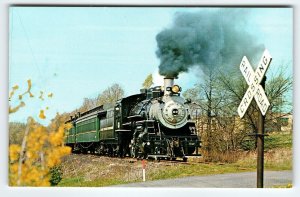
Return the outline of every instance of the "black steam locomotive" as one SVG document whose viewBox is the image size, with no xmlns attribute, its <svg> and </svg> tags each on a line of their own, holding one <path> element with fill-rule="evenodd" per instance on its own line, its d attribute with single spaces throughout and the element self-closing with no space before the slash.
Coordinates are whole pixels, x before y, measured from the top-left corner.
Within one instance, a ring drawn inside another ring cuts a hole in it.
<svg viewBox="0 0 300 197">
<path fill-rule="evenodd" d="M 97 107 L 81 114 L 79 113 L 66 122 L 73 124 L 72 128 L 66 131 L 65 140 L 65 144 L 71 147 L 73 151 L 90 152 L 101 155 L 118 156 L 120 157 L 129 156 L 136 158 L 170 159 L 174 160 L 179 157 L 186 161 L 188 156 L 199 156 L 198 150 L 200 147 L 200 140 L 196 130 L 195 123 L 191 119 L 188 105 L 188 101 L 180 96 L 181 89 L 178 85 L 174 85 L 174 78 L 164 78 L 164 87 L 160 86 L 148 89 L 142 89 L 140 94 L 132 95 L 118 101 L 110 108 L 103 106 Z"/>
</svg>

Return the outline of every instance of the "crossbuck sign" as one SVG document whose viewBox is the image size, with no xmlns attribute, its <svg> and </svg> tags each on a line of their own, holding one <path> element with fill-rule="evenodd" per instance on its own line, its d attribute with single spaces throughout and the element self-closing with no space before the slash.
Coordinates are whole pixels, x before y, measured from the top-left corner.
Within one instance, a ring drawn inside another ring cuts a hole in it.
<svg viewBox="0 0 300 197">
<path fill-rule="evenodd" d="M 257 68 L 254 72 L 246 56 L 244 56 L 242 60 L 240 65 L 240 69 L 246 81 L 249 86 L 238 108 L 238 113 L 241 118 L 243 117 L 251 102 L 253 98 L 254 97 L 262 114 L 265 115 L 270 104 L 265 94 L 264 90 L 260 84 L 271 62 L 272 58 L 268 50 L 265 50 L 261 58 Z"/>
</svg>

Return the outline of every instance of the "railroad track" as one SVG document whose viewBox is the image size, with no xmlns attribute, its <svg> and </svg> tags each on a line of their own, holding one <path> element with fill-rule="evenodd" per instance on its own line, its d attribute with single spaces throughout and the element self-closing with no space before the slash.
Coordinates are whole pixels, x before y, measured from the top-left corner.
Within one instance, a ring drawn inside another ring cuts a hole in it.
<svg viewBox="0 0 300 197">
<path fill-rule="evenodd" d="M 133 163 L 144 160 L 141 158 L 133 158 L 128 156 L 124 157 L 119 157 L 103 155 L 91 154 L 93 153 L 88 154 L 76 153 L 72 153 L 71 155 L 85 155 L 91 156 L 97 158 L 101 157 L 105 158 L 123 160 L 128 161 L 129 163 Z M 177 163 L 190 165 L 191 163 L 188 162 L 188 161 L 180 159 L 172 160 L 168 158 L 165 158 L 161 157 L 155 158 L 151 157 L 151 158 L 144 159 L 147 160 L 149 162 L 153 162 L 170 163 L 170 164 Z"/>
</svg>

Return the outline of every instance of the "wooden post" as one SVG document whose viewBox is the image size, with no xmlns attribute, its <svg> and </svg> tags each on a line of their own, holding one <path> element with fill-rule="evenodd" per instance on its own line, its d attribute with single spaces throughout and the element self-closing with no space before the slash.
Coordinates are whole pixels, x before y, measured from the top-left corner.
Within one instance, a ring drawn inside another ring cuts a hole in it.
<svg viewBox="0 0 300 197">
<path fill-rule="evenodd" d="M 265 116 L 260 112 L 259 111 L 258 124 L 257 143 L 257 188 L 263 188 L 264 184 L 264 134 L 265 136 L 264 131 L 265 130 L 264 125 Z M 264 76 L 261 83 L 262 88 L 265 89 L 265 85 L 266 77 Z"/>
</svg>

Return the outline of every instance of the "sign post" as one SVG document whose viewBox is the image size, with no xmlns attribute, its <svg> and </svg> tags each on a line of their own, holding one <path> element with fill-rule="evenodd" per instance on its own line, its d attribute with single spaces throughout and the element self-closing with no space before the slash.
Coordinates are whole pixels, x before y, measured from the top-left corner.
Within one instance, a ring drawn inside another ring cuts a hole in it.
<svg viewBox="0 0 300 197">
<path fill-rule="evenodd" d="M 255 98 L 257 104 L 260 110 L 258 120 L 258 124 L 257 126 L 258 130 L 256 134 L 257 140 L 257 188 L 263 188 L 264 160 L 264 122 L 266 113 L 268 108 L 270 104 L 265 94 L 264 87 L 265 89 L 265 83 L 266 79 L 265 74 L 271 62 L 272 58 L 268 50 L 265 50 L 255 72 L 253 70 L 246 56 L 244 56 L 240 65 L 240 69 L 249 87 L 246 92 L 238 108 L 238 113 L 241 119 L 244 116 L 253 98 Z"/>
<path fill-rule="evenodd" d="M 263 188 L 264 182 L 264 142 L 264 135 L 265 137 L 264 130 L 264 124 L 265 116 L 261 113 L 259 113 L 258 122 L 257 142 L 257 188 Z M 261 83 L 262 88 L 263 88 L 264 90 L 265 86 L 266 77 L 264 77 Z"/>
</svg>

